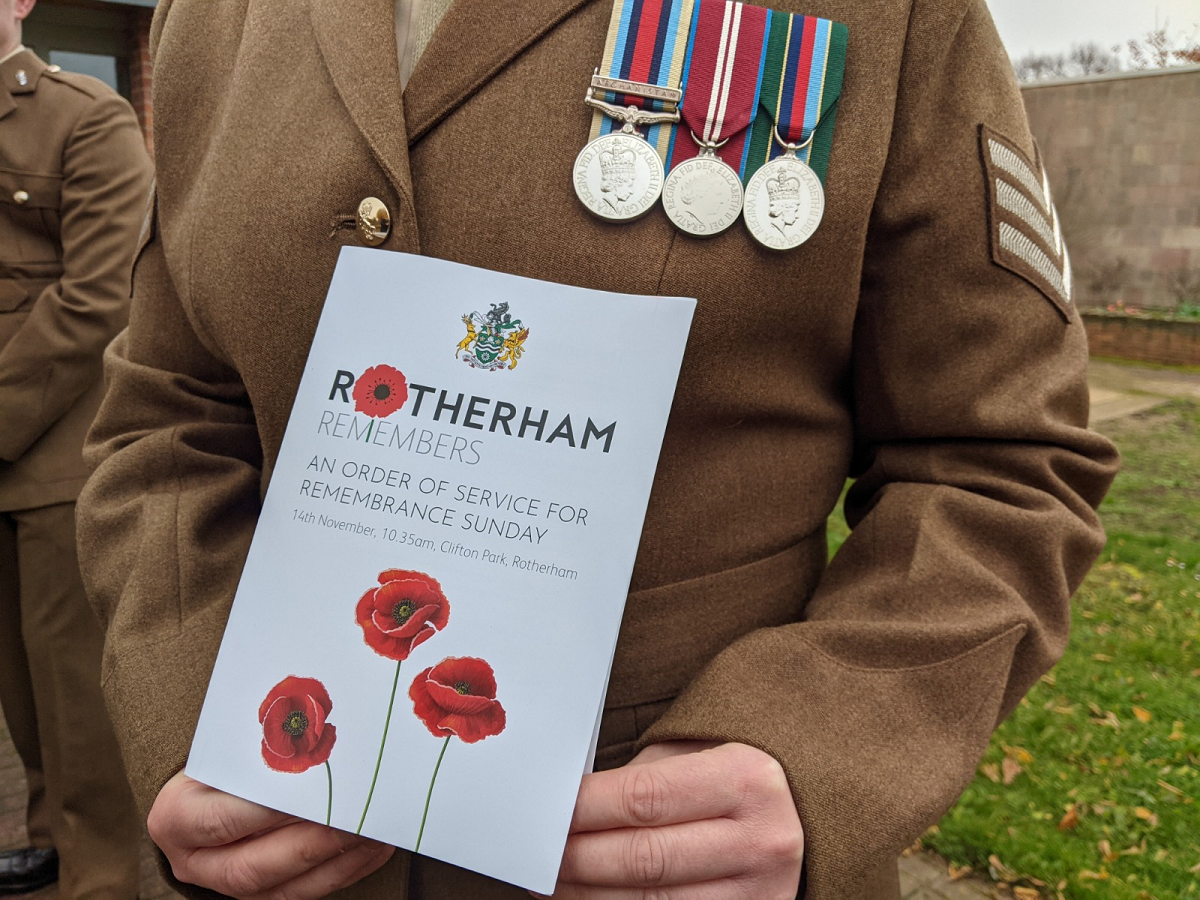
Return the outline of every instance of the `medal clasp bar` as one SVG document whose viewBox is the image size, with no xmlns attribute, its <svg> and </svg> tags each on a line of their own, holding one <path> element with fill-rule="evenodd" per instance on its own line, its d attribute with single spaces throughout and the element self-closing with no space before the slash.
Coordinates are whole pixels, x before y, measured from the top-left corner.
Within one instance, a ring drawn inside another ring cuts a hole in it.
<svg viewBox="0 0 1200 900">
<path fill-rule="evenodd" d="M 621 122 L 623 133 L 641 135 L 640 127 L 667 123 L 674 124 L 680 121 L 680 114 L 677 105 L 683 93 L 679 90 L 620 79 L 605 78 L 594 73 L 584 99 L 585 104 L 601 111 L 610 117 Z M 596 91 L 612 91 L 670 104 L 673 108 L 660 111 L 647 110 L 634 105 L 620 106 L 596 97 Z"/>
<path fill-rule="evenodd" d="M 588 94 L 592 97 L 595 90 L 638 96 L 645 99 L 656 100 L 678 106 L 682 99 L 682 91 L 678 89 L 620 79 L 610 78 L 601 76 L 597 73 L 592 76 Z"/>
</svg>

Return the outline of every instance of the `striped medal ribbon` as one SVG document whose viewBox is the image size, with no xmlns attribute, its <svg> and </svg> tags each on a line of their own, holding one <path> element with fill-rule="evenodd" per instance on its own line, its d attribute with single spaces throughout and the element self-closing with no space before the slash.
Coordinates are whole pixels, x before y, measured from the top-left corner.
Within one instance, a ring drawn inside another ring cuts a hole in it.
<svg viewBox="0 0 1200 900">
<path fill-rule="evenodd" d="M 584 101 L 594 109 L 590 141 L 576 159 L 573 178 L 577 195 L 587 209 L 604 220 L 619 222 L 635 219 L 649 211 L 661 194 L 673 126 L 679 119 L 680 90 L 695 0 L 614 0 L 602 62 L 591 81 Z M 645 135 L 638 129 L 647 126 Z"/>
<path fill-rule="evenodd" d="M 669 219 L 684 232 L 696 236 L 712 236 L 725 230 L 737 220 L 743 205 L 741 174 L 747 156 L 751 124 L 757 111 L 765 56 L 769 10 L 733 0 L 698 0 L 691 34 L 683 85 L 682 124 L 675 129 L 662 201 Z"/>
<path fill-rule="evenodd" d="M 749 141 L 746 191 L 743 213 L 752 236 L 769 249 L 787 250 L 800 245 L 816 231 L 825 210 L 823 182 L 826 173 L 846 59 L 848 28 L 843 24 L 815 17 L 772 12 L 760 104 L 767 114 L 757 118 Z"/>
</svg>

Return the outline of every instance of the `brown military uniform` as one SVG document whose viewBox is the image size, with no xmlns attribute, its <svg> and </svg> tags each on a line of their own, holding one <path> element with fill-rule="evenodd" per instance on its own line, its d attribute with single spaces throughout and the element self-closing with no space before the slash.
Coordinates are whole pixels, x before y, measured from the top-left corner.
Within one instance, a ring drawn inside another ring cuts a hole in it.
<svg viewBox="0 0 1200 900">
<path fill-rule="evenodd" d="M 393 231 L 383 246 L 535 277 L 622 292 L 695 296 L 699 302 L 654 488 L 608 693 L 598 764 L 621 765 L 645 742 L 687 738 L 748 742 L 776 756 L 788 774 L 807 837 L 805 896 L 811 900 L 886 900 L 897 895 L 895 858 L 966 786 L 992 730 L 1065 647 L 1069 598 L 1104 541 L 1094 509 L 1116 470 L 1112 446 L 1087 429 L 1086 343 L 1079 317 L 1051 283 L 1056 269 L 998 226 L 985 164 L 987 126 L 1017 150 L 998 158 L 1036 189 L 1036 159 L 1013 75 L 982 0 L 773 0 L 776 6 L 848 23 L 850 47 L 820 229 L 802 248 L 781 255 L 759 248 L 741 226 L 703 242 L 677 233 L 660 210 L 624 227 L 592 220 L 573 195 L 569 170 L 591 123 L 581 97 L 603 48 L 611 4 L 603 0 L 455 0 L 400 93 L 388 0 L 252 0 L 238 5 L 177 0 L 160 3 L 154 27 L 158 221 L 136 264 L 132 323 L 108 356 L 111 388 L 91 437 L 90 461 L 98 467 L 81 500 L 81 528 L 92 597 L 107 621 L 106 689 L 141 804 L 148 808 L 162 783 L 184 763 L 205 685 L 339 247 L 359 242 L 353 217 L 361 197 L 380 197 L 392 211 Z M 525 892 L 400 853 L 352 896 L 454 898 L 518 898 Z M 846 508 L 855 533 L 827 568 L 824 524 L 848 475 L 858 478 Z"/>
<path fill-rule="evenodd" d="M 87 476 L 82 457 L 83 440 L 102 397 L 101 356 L 105 346 L 127 320 L 129 264 L 150 185 L 150 166 L 135 116 L 126 102 L 97 80 L 52 69 L 26 49 L 0 66 L 0 702 L 30 782 L 29 837 L 33 845 L 58 847 L 61 897 L 130 898 L 136 896 L 138 821 L 99 688 L 102 636 L 82 590 L 75 547 L 74 501 Z"/>
</svg>

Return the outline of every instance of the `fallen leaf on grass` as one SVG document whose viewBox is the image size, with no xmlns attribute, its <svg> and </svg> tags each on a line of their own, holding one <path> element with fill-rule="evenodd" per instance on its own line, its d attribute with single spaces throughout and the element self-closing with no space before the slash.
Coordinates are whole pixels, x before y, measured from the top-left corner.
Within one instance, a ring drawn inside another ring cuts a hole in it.
<svg viewBox="0 0 1200 900">
<path fill-rule="evenodd" d="M 1075 805 L 1071 804 L 1056 828 L 1061 831 L 1065 831 L 1073 829 L 1078 826 L 1079 818 Z"/>
<path fill-rule="evenodd" d="M 1003 745 L 1006 756 L 1014 759 L 1019 763 L 1023 765 L 1030 765 L 1034 760 L 1033 755 L 1028 751 L 1022 747 L 1016 746 Z"/>
<path fill-rule="evenodd" d="M 1014 887 L 1013 890 L 1014 897 L 1018 900 L 1041 900 L 1041 895 L 1039 891 L 1033 888 L 1025 887 Z"/>
<path fill-rule="evenodd" d="M 1109 655 L 1100 653 L 1092 654 L 1092 660 L 1100 662 L 1112 662 L 1114 658 Z"/>
<path fill-rule="evenodd" d="M 1105 863 L 1110 863 L 1120 859 L 1120 854 L 1113 852 L 1110 842 L 1107 839 L 1098 841 L 1098 848 Z"/>
<path fill-rule="evenodd" d="M 1135 808 L 1135 814 L 1137 818 L 1147 821 L 1151 827 L 1156 827 L 1158 824 L 1158 819 L 1157 815 L 1147 808 L 1139 806 Z"/>
<path fill-rule="evenodd" d="M 994 783 L 999 783 L 1001 778 L 999 767 L 993 763 L 985 763 L 980 766 L 980 773 Z"/>
<path fill-rule="evenodd" d="M 1133 706 L 1132 711 L 1137 720 L 1143 724 L 1151 722 L 1152 717 L 1151 712 L 1139 706 Z"/>
<path fill-rule="evenodd" d="M 1110 877 L 1106 869 L 1102 868 L 1099 872 L 1094 872 L 1090 870 L 1080 870 L 1077 877 L 1080 881 L 1093 880 L 1106 880 Z"/>
<path fill-rule="evenodd" d="M 1003 775 L 1002 780 L 1004 785 L 1011 785 L 1023 770 L 1022 766 L 1016 760 L 1006 756 L 1001 765 Z"/>
<path fill-rule="evenodd" d="M 1189 869 L 1189 872 L 1193 874 L 1200 874 L 1200 863 L 1198 863 Z"/>
<path fill-rule="evenodd" d="M 1002 863 L 996 854 L 992 854 L 988 856 L 989 868 L 989 873 L 993 880 L 998 881 L 1006 881 L 1011 882 L 1019 879 L 1019 875 L 1015 871 L 1010 869 Z"/>
<path fill-rule="evenodd" d="M 1185 739 L 1185 734 L 1183 731 L 1184 722 L 1177 720 L 1173 722 L 1173 728 L 1172 733 L 1168 736 L 1168 740 L 1173 741 L 1179 741 Z"/>
<path fill-rule="evenodd" d="M 961 866 L 956 866 L 950 862 L 947 867 L 947 873 L 950 881 L 954 882 L 960 880 L 968 875 L 973 871 L 971 866 L 967 865 Z"/>
</svg>

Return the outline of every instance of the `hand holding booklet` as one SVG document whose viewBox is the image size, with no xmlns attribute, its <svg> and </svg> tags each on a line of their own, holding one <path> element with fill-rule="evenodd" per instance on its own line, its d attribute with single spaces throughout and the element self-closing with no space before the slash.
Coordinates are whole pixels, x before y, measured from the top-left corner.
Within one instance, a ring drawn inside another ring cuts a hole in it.
<svg viewBox="0 0 1200 900">
<path fill-rule="evenodd" d="M 553 892 L 581 777 L 591 766 L 610 668 L 654 473 L 695 304 L 691 299 L 622 295 L 537 281 L 417 256 L 347 247 L 342 251 L 310 351 L 212 676 L 186 771 L 194 779 L 275 809 L 368 836 L 540 892 Z"/>
</svg>

